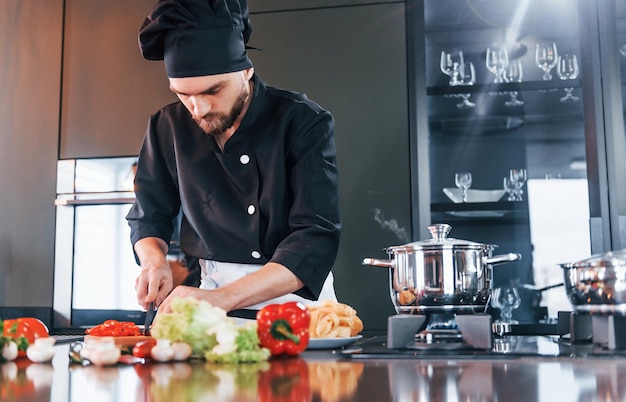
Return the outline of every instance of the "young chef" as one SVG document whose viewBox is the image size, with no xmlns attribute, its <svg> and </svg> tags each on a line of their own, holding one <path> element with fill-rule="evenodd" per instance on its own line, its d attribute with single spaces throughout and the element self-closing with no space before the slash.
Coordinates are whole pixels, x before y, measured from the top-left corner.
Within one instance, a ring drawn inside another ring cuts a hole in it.
<svg viewBox="0 0 626 402">
<path fill-rule="evenodd" d="M 140 30 L 139 41 L 143 57 L 149 60 L 164 60 L 170 88 L 181 101 L 165 106 L 150 118 L 139 157 L 135 181 L 136 201 L 127 217 L 131 230 L 131 239 L 141 270 L 136 282 L 137 300 L 145 309 L 151 301 L 167 312 L 173 297 L 191 297 L 206 301 L 239 317 L 252 318 L 263 304 L 293 300 L 305 301 L 326 299 L 335 300 L 331 268 L 336 258 L 341 228 L 339 213 L 333 118 L 330 113 L 303 95 L 267 86 L 255 72 L 246 52 L 251 30 L 246 0 L 161 0 L 152 9 Z M 183 216 L 180 231 L 180 245 L 184 254 L 201 259 L 201 287 L 179 286 L 173 289 L 171 270 L 166 258 L 174 220 L 182 207 Z"/>
</svg>

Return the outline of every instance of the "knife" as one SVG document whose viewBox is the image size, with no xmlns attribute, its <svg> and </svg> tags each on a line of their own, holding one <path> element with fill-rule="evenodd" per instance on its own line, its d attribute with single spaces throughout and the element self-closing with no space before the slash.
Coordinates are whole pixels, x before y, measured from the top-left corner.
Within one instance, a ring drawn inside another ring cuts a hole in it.
<svg viewBox="0 0 626 402">
<path fill-rule="evenodd" d="M 156 310 L 154 304 L 154 302 L 150 302 L 147 311 L 146 311 L 144 327 L 144 335 L 149 337 L 150 333 L 150 327 L 153 321 L 156 314 Z"/>
</svg>

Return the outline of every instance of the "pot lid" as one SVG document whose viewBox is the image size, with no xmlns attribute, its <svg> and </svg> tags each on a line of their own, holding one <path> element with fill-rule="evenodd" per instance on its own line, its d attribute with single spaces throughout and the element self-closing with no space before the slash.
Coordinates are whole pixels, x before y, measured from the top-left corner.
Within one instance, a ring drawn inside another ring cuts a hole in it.
<svg viewBox="0 0 626 402">
<path fill-rule="evenodd" d="M 447 224 L 435 224 L 428 227 L 428 229 L 433 237 L 427 240 L 414 242 L 399 246 L 388 247 L 388 250 L 393 251 L 412 251 L 430 249 L 450 249 L 454 248 L 484 250 L 485 249 L 493 249 L 497 246 L 463 240 L 461 240 L 447 237 L 451 229 L 451 226 Z"/>
<path fill-rule="evenodd" d="M 614 268 L 626 266 L 626 249 L 622 249 L 601 254 L 597 254 L 585 259 L 576 262 L 561 264 L 562 267 L 567 268 L 601 268 L 612 267 Z"/>
</svg>

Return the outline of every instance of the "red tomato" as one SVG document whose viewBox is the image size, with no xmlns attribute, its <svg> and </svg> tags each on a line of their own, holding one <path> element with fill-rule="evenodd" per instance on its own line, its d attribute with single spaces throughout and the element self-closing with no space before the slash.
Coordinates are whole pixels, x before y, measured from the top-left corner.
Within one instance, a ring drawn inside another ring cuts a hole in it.
<svg viewBox="0 0 626 402">
<path fill-rule="evenodd" d="M 28 344 L 30 345 L 34 343 L 36 338 L 40 338 L 48 336 L 48 326 L 36 318 L 28 317 L 23 317 L 10 320 L 4 320 L 4 336 L 8 336 L 12 338 L 18 338 L 22 336 L 28 340 Z"/>
<path fill-rule="evenodd" d="M 139 358 L 150 358 L 152 348 L 156 345 L 157 341 L 154 339 L 150 339 L 148 340 L 142 341 L 138 343 L 133 347 L 132 351 L 132 355 Z"/>
<path fill-rule="evenodd" d="M 18 318 L 18 322 L 22 322 L 26 324 L 34 333 L 36 338 L 45 337 L 49 337 L 49 331 L 46 325 L 40 320 L 36 318 L 32 317 L 24 317 Z"/>
<path fill-rule="evenodd" d="M 17 356 L 25 356 L 25 350 L 26 346 L 33 344 L 36 338 L 49 336 L 48 330 L 45 324 L 36 318 L 30 317 L 23 317 L 21 318 L 4 320 L 3 322 L 4 328 L 3 335 L 9 337 L 17 339 L 22 337 L 26 339 L 28 345 L 23 346 L 23 351 L 21 346 L 19 351 Z"/>
</svg>

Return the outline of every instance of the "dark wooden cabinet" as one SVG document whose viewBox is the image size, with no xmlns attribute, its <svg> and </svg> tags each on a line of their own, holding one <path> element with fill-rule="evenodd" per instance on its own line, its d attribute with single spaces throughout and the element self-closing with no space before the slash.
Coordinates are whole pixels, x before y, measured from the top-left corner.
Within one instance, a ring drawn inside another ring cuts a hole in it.
<svg viewBox="0 0 626 402">
<path fill-rule="evenodd" d="M 163 62 L 148 62 L 141 57 L 137 37 L 142 22 L 155 2 L 151 0 L 113 0 L 104 2 L 98 1 L 66 0 L 62 75 L 60 145 L 59 155 L 61 159 L 93 157 L 130 156 L 138 154 L 149 116 L 163 106 L 177 99 L 169 90 Z"/>
</svg>

